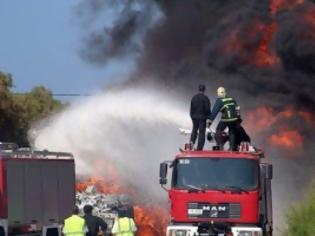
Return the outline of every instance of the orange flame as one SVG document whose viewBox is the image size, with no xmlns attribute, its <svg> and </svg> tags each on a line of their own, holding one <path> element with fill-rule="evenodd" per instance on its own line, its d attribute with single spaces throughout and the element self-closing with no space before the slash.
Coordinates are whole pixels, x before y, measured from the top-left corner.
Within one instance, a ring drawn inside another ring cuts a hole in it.
<svg viewBox="0 0 315 236">
<path fill-rule="evenodd" d="M 77 182 L 76 185 L 76 190 L 77 192 L 81 192 L 86 190 L 88 186 L 88 184 L 84 182 Z"/>
<path fill-rule="evenodd" d="M 271 48 L 273 39 L 278 27 L 275 17 L 277 13 L 283 10 L 289 11 L 302 4 L 305 3 L 305 0 L 272 0 L 269 9 L 271 22 L 267 23 L 258 18 L 252 20 L 250 24 L 246 26 L 245 35 L 239 36 L 239 33 L 241 28 L 237 26 L 229 32 L 226 38 L 222 40 L 218 48 L 219 53 L 233 56 L 240 64 L 254 65 L 258 67 L 269 67 L 278 66 L 281 62 L 276 52 Z M 315 12 L 313 8 L 309 8 L 301 14 L 300 18 L 313 25 L 315 31 Z M 251 50 L 246 49 L 247 47 L 245 40 L 248 38 L 253 39 L 257 38 L 257 35 L 262 35 L 260 41 L 254 50 L 250 49 Z M 312 37 L 309 35 L 301 35 L 301 37 Z"/>
<path fill-rule="evenodd" d="M 246 128 L 251 131 L 254 132 L 261 132 L 271 127 L 272 125 L 281 120 L 284 120 L 289 122 L 291 118 L 297 117 L 302 118 L 308 125 L 313 126 L 315 123 L 314 116 L 311 112 L 304 110 L 300 110 L 296 111 L 293 107 L 289 107 L 282 111 L 278 112 L 271 108 L 272 107 L 262 106 L 263 107 L 258 107 L 258 108 L 249 112 L 245 115 L 246 124 Z"/>
<path fill-rule="evenodd" d="M 237 59 L 238 63 L 256 65 L 254 66 L 262 67 L 273 66 L 277 65 L 280 61 L 276 53 L 271 50 L 270 45 L 274 35 L 277 29 L 276 23 L 274 22 L 268 25 L 262 23 L 256 20 L 257 21 L 253 21 L 252 25 L 249 27 L 251 30 L 247 32 L 248 37 L 256 37 L 256 35 L 260 33 L 263 35 L 261 40 L 257 47 L 256 47 L 255 51 L 245 58 L 242 58 L 242 51 L 246 51 L 244 44 L 238 36 L 239 28 L 237 28 L 230 32 L 227 38 L 224 39 L 218 48 L 219 51 L 224 54 L 231 54 Z M 248 58 L 252 58 L 249 61 Z"/>
<path fill-rule="evenodd" d="M 127 194 L 131 196 L 135 196 L 136 195 L 135 191 L 118 180 L 114 182 L 112 180 L 108 180 L 106 181 L 99 177 L 94 176 L 84 181 L 78 181 L 76 185 L 76 191 L 84 191 L 89 185 L 93 185 L 98 192 L 106 194 Z"/>
<path fill-rule="evenodd" d="M 298 131 L 294 130 L 287 130 L 283 131 L 278 134 L 274 134 L 270 136 L 269 140 L 268 140 L 270 144 L 284 148 L 291 149 L 289 150 L 302 148 L 304 139 L 303 137 Z"/>
<path fill-rule="evenodd" d="M 266 106 L 263 106 L 249 112 L 245 115 L 246 124 L 246 128 L 252 133 L 260 132 L 266 129 L 272 125 L 276 120 L 276 119 L 273 114 L 274 113 L 273 109 Z"/>
<path fill-rule="evenodd" d="M 270 49 L 270 45 L 274 35 L 277 29 L 277 26 L 275 22 L 271 23 L 272 24 L 266 25 L 260 24 L 256 29 L 263 32 L 263 37 L 261 42 L 256 51 L 253 63 L 257 66 L 270 66 L 277 65 L 280 61 L 278 57 L 275 52 L 274 52 Z"/>
<path fill-rule="evenodd" d="M 315 122 L 314 115 L 310 111 L 304 110 L 298 110 L 292 107 L 288 107 L 282 111 L 276 111 L 275 109 L 265 106 L 263 106 L 258 108 L 247 113 L 245 116 L 246 129 L 256 137 L 263 137 L 263 140 L 279 150 L 280 151 L 287 156 L 291 157 L 295 157 L 302 154 L 304 143 L 306 139 L 302 134 L 301 127 L 303 127 L 303 122 L 308 129 L 314 129 L 315 133 Z"/>
<path fill-rule="evenodd" d="M 135 221 L 138 228 L 137 236 L 156 236 L 165 235 L 165 229 L 167 224 L 168 214 L 167 209 L 163 208 L 164 207 L 153 205 L 155 206 L 148 206 L 144 207 L 136 206 L 134 207 L 135 213 Z"/>
</svg>

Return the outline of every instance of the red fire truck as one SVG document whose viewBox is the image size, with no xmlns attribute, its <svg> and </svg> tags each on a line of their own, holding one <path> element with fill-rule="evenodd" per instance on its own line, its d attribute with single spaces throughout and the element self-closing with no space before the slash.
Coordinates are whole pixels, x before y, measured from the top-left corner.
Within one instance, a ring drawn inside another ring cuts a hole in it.
<svg viewBox="0 0 315 236">
<path fill-rule="evenodd" d="M 264 153 L 251 147 L 250 151 L 234 152 L 221 150 L 211 151 L 200 151 L 184 150 L 177 154 L 173 161 L 166 161 L 160 164 L 160 183 L 162 187 L 168 191 L 170 206 L 171 221 L 168 226 L 166 231 L 168 236 L 220 235 L 223 236 L 272 236 L 272 204 L 271 191 L 272 165 L 264 162 Z M 166 189 L 164 185 L 167 184 L 167 172 L 168 168 L 172 168 L 170 189 Z"/>
<path fill-rule="evenodd" d="M 43 151 L 35 151 L 28 149 L 18 149 L 15 144 L 0 143 L 0 236 L 17 235 L 61 235 L 61 225 L 64 219 L 70 215 L 75 203 L 75 173 L 74 160 L 72 154 L 68 153 Z"/>
</svg>

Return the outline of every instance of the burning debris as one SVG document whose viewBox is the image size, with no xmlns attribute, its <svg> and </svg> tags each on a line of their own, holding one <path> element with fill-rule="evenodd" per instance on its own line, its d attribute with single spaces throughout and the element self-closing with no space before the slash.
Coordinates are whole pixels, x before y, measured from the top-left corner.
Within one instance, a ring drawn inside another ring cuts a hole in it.
<svg viewBox="0 0 315 236">
<path fill-rule="evenodd" d="M 159 236 L 165 234 L 165 229 L 168 219 L 167 215 L 168 215 L 166 207 L 160 204 L 148 203 L 145 204 L 138 200 L 142 198 L 139 194 L 132 191 L 128 192 L 132 195 L 130 195 L 114 192 L 117 190 L 113 189 L 105 188 L 109 184 L 100 178 L 94 177 L 86 181 L 77 182 L 76 188 L 77 192 L 76 197 L 76 202 L 80 209 L 82 210 L 85 205 L 88 204 L 93 206 L 94 214 L 104 219 L 104 220 L 108 225 L 108 232 L 110 232 L 113 226 L 115 218 L 118 217 L 118 211 L 121 210 L 127 211 L 127 214 L 135 220 L 138 229 L 137 234 L 139 236 Z M 137 199 L 136 203 L 133 199 Z"/>
<path fill-rule="evenodd" d="M 123 194 L 119 195 L 106 194 L 98 192 L 95 186 L 90 185 L 83 191 L 78 191 L 76 194 L 76 203 L 82 213 L 84 205 L 89 205 L 93 206 L 93 213 L 101 218 L 107 223 L 108 227 L 108 232 L 111 232 L 115 219 L 118 217 L 118 210 L 123 207 L 128 207 L 128 209 L 132 209 L 130 212 L 130 217 L 133 217 L 133 209 L 131 201 L 129 196 Z"/>
</svg>

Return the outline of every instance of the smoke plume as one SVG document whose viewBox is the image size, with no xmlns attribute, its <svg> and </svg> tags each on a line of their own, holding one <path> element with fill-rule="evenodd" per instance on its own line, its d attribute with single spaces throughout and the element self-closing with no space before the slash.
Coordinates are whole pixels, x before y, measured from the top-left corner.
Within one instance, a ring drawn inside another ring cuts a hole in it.
<svg viewBox="0 0 315 236">
<path fill-rule="evenodd" d="M 142 43 L 145 33 L 154 26 L 156 22 L 162 18 L 162 15 L 157 6 L 152 0 L 125 1 L 121 0 L 96 0 L 82 3 L 77 7 L 77 12 L 80 17 L 82 17 L 81 22 L 90 32 L 88 36 L 84 40 L 84 46 L 81 52 L 82 58 L 97 64 L 103 64 L 114 58 L 120 59 L 126 57 L 134 59 L 136 57 L 143 51 Z M 99 21 L 105 22 L 99 26 Z"/>
</svg>

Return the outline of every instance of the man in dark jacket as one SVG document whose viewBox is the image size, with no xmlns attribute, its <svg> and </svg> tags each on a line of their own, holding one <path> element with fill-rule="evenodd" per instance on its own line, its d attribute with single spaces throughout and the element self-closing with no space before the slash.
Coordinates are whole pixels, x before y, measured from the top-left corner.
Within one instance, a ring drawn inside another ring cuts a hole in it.
<svg viewBox="0 0 315 236">
<path fill-rule="evenodd" d="M 197 133 L 198 135 L 198 139 L 197 150 L 203 150 L 204 145 L 205 141 L 206 121 L 210 116 L 210 106 L 211 106 L 209 98 L 204 94 L 205 90 L 205 85 L 201 84 L 198 89 L 200 91 L 192 98 L 191 102 L 190 111 L 191 120 L 192 118 L 193 127 L 190 140 L 192 144 L 195 144 L 197 137 Z M 198 133 L 199 130 L 199 135 Z"/>
<path fill-rule="evenodd" d="M 98 236 L 105 235 L 106 229 L 107 229 L 107 225 L 103 219 L 99 217 L 92 215 L 92 213 L 93 207 L 90 205 L 85 205 L 83 209 L 85 215 L 84 216 L 85 221 L 88 229 L 88 232 L 85 234 L 88 236 Z"/>
</svg>

